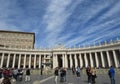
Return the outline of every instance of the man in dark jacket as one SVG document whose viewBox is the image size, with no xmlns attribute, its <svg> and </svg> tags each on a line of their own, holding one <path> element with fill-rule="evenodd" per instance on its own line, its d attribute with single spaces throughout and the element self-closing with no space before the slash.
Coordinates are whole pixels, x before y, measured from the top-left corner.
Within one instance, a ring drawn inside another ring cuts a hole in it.
<svg viewBox="0 0 120 84">
<path fill-rule="evenodd" d="M 54 72 L 55 78 L 55 80 L 56 84 L 57 84 L 58 77 L 59 73 L 58 67 L 56 67 Z"/>
<path fill-rule="evenodd" d="M 115 71 L 113 67 L 111 66 L 108 73 L 109 73 L 109 76 L 111 80 L 111 84 L 115 84 L 115 78 L 114 80 L 115 72 Z"/>
</svg>

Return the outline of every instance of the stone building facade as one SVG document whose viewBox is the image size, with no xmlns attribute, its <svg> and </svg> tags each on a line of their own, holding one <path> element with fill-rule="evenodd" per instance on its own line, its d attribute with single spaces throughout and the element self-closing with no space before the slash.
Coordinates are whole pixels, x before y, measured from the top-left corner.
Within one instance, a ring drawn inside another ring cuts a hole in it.
<svg viewBox="0 0 120 84">
<path fill-rule="evenodd" d="M 33 49 L 34 48 L 35 38 L 35 33 L 24 32 L 12 31 L 6 31 L 0 30 L 0 47 L 12 48 L 16 48 L 21 49 L 19 48 L 24 49 Z"/>
</svg>

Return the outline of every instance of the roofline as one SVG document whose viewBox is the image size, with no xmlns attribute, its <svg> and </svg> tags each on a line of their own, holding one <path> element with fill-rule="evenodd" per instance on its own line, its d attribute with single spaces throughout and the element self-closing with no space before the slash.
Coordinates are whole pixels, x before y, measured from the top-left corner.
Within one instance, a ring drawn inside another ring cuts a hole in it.
<svg viewBox="0 0 120 84">
<path fill-rule="evenodd" d="M 36 33 L 30 32 L 26 32 L 16 31 L 12 31 L 4 30 L 0 30 L 0 32 L 4 32 L 13 33 L 19 33 L 30 34 L 34 34 Z"/>
</svg>

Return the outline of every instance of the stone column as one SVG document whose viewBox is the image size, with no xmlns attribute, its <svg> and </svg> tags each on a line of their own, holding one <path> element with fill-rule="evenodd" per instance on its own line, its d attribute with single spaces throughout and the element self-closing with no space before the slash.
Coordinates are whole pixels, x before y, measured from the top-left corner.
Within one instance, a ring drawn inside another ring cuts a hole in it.
<svg viewBox="0 0 120 84">
<path fill-rule="evenodd" d="M 18 68 L 20 68 L 21 62 L 21 54 L 19 54 L 19 59 L 18 64 Z"/>
<path fill-rule="evenodd" d="M 39 55 L 39 68 L 41 68 L 41 55 Z"/>
<path fill-rule="evenodd" d="M 43 61 L 44 65 L 43 65 L 45 69 L 46 58 L 45 60 L 46 57 L 46 54 L 44 54 Z"/>
<path fill-rule="evenodd" d="M 80 52 L 79 56 L 80 62 L 80 67 L 83 67 L 83 62 L 82 57 Z"/>
<path fill-rule="evenodd" d="M 29 68 L 31 68 L 31 53 L 29 56 Z"/>
<path fill-rule="evenodd" d="M 56 67 L 55 62 L 55 54 L 53 54 L 53 69 L 57 68 Z"/>
<path fill-rule="evenodd" d="M 94 68 L 93 63 L 92 53 L 89 53 L 90 57 L 90 65 L 92 68 L 93 66 Z"/>
<path fill-rule="evenodd" d="M 88 65 L 88 62 L 87 57 L 85 52 L 84 56 L 85 62 L 85 67 L 89 66 Z"/>
<path fill-rule="evenodd" d="M 70 53 L 70 66 L 72 69 L 73 64 L 72 55 Z"/>
<path fill-rule="evenodd" d="M 116 55 L 115 50 L 113 50 L 113 56 L 115 64 L 115 67 L 118 68 L 119 66 L 118 65 L 118 61 Z"/>
<path fill-rule="evenodd" d="M 109 53 L 110 52 L 106 51 L 107 53 L 107 55 L 108 65 L 110 68 L 111 65 Z"/>
<path fill-rule="evenodd" d="M 26 68 L 26 53 L 24 56 L 24 66 L 22 67 Z"/>
<path fill-rule="evenodd" d="M 76 54 L 74 54 L 75 60 L 75 67 L 77 67 L 78 66 L 78 62 Z"/>
<path fill-rule="evenodd" d="M 102 67 L 105 67 L 104 57 L 103 56 L 103 52 L 101 52 L 101 55 Z"/>
<path fill-rule="evenodd" d="M 98 69 L 99 65 L 97 52 L 95 52 L 95 56 L 96 66 Z"/>
<path fill-rule="evenodd" d="M 57 67 L 58 67 L 58 63 L 57 54 L 53 54 L 53 69 Z"/>
<path fill-rule="evenodd" d="M 4 57 L 4 53 L 2 53 L 1 64 L 0 68 L 1 67 L 2 68 L 3 67 Z"/>
<path fill-rule="evenodd" d="M 34 68 L 36 68 L 36 53 L 34 56 Z"/>
<path fill-rule="evenodd" d="M 65 54 L 65 67 L 68 68 L 68 63 L 67 54 Z"/>
<path fill-rule="evenodd" d="M 56 67 L 58 67 L 58 58 L 57 53 L 55 57 L 56 61 L 55 59 L 56 63 Z"/>
<path fill-rule="evenodd" d="M 65 66 L 65 60 L 64 56 L 66 55 L 62 54 L 62 64 L 64 68 Z"/>
<path fill-rule="evenodd" d="M 13 59 L 12 68 L 15 68 L 15 62 L 16 54 L 14 53 Z"/>
<path fill-rule="evenodd" d="M 10 54 L 9 52 L 7 59 L 7 67 L 6 65 L 7 69 L 9 66 L 10 58 Z"/>
</svg>

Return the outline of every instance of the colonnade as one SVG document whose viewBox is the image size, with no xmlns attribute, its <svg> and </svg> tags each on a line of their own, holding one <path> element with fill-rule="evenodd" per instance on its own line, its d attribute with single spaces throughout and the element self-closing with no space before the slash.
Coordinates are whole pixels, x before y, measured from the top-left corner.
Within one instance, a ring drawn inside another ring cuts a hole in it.
<svg viewBox="0 0 120 84">
<path fill-rule="evenodd" d="M 108 50 L 110 51 L 106 51 L 92 52 L 83 52 L 85 53 L 81 52 L 77 52 L 67 53 L 67 54 L 65 53 L 61 54 L 61 57 L 58 56 L 60 56 L 59 54 L 55 54 L 53 57 L 55 61 L 53 61 L 54 67 L 53 65 L 54 69 L 56 67 L 61 67 L 61 66 L 63 67 L 72 68 L 72 66 L 78 67 L 76 66 L 85 67 L 89 66 L 98 68 L 102 67 L 100 68 L 107 68 L 111 66 L 111 65 L 115 67 L 119 67 L 120 65 L 120 50 Z M 59 59 L 61 60 L 63 61 L 59 61 Z"/>
<path fill-rule="evenodd" d="M 48 63 L 44 60 L 46 56 L 51 57 L 46 54 L 29 54 L 21 53 L 23 54 L 16 53 L 4 52 L 0 52 L 0 68 L 6 67 L 7 68 L 22 68 L 20 67 L 25 68 L 41 68 L 41 65 L 45 63 Z"/>
<path fill-rule="evenodd" d="M 61 67 L 72 68 L 72 66 L 78 67 L 76 66 L 85 67 L 89 66 L 98 68 L 100 67 L 107 68 L 111 66 L 111 65 L 117 68 L 120 67 L 120 45 L 117 44 L 116 46 L 114 45 L 106 47 L 98 47 L 97 49 L 93 48 L 79 49 L 73 50 L 75 49 L 61 49 L 44 51 L 34 50 L 22 50 L 16 49 L 18 50 L 6 49 L 8 48 L 4 49 L 0 48 L 0 68 L 6 67 L 13 68 L 32 68 L 41 68 L 41 64 L 42 65 L 45 67 L 49 66 L 49 67 L 53 68 L 57 67 Z"/>
</svg>

